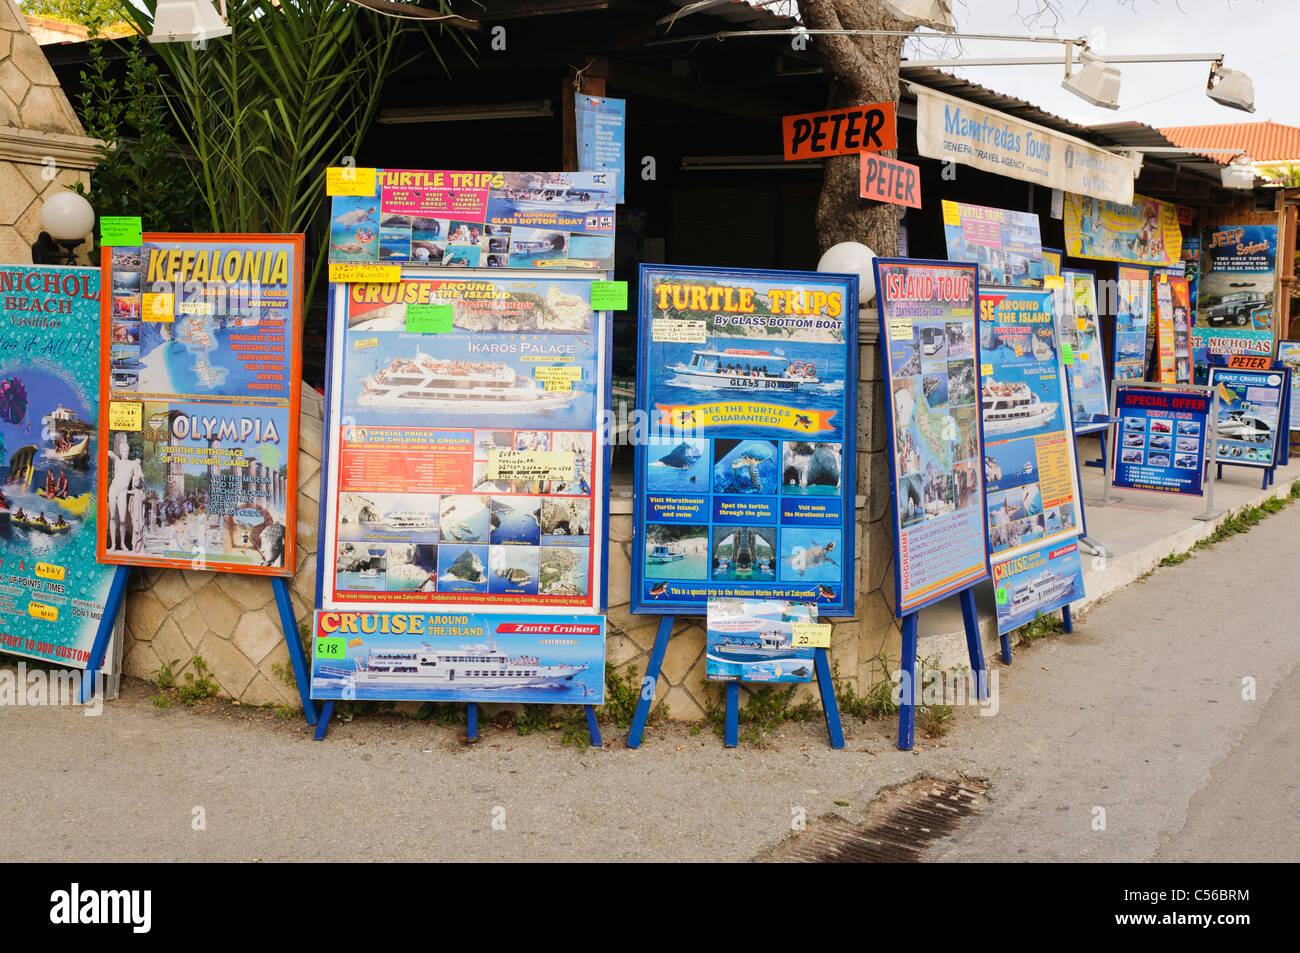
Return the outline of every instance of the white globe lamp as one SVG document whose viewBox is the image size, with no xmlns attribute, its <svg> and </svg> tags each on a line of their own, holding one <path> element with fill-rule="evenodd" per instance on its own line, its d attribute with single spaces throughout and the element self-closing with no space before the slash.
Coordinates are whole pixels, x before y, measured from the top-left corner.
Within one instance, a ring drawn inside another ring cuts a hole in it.
<svg viewBox="0 0 1300 953">
<path fill-rule="evenodd" d="M 875 282 L 873 265 L 876 255 L 868 246 L 857 242 L 841 242 L 828 249 L 821 257 L 817 266 L 817 271 L 846 274 L 856 274 L 859 278 L 859 304 L 864 305 L 870 303 L 875 297 Z"/>
<path fill-rule="evenodd" d="M 56 193 L 45 200 L 41 208 L 40 219 L 42 231 L 54 242 L 44 245 L 40 239 L 33 248 L 33 262 L 40 264 L 75 264 L 75 248 L 82 243 L 92 231 L 95 220 L 95 210 L 82 195 L 68 189 Z M 37 249 L 44 247 L 44 253 L 38 253 Z M 38 254 L 45 260 L 38 260 Z"/>
</svg>

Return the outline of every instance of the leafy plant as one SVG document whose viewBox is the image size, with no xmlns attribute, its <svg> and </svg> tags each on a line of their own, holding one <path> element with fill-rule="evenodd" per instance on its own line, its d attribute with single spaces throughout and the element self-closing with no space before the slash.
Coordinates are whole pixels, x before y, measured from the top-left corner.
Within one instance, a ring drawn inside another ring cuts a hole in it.
<svg viewBox="0 0 1300 953">
<path fill-rule="evenodd" d="M 737 711 L 738 741 L 757 747 L 766 747 L 771 734 L 786 722 L 812 720 L 820 715 L 819 704 L 811 699 L 795 704 L 791 703 L 799 687 L 795 683 L 784 687 L 766 686 L 751 689 L 748 701 Z M 705 718 L 716 734 L 724 735 L 726 715 L 723 689 L 719 683 L 703 679 L 702 683 L 705 699 Z"/>
<path fill-rule="evenodd" d="M 854 684 L 850 681 L 840 682 L 839 677 L 838 662 L 834 669 L 837 702 L 842 713 L 864 719 L 876 719 L 897 714 L 899 706 L 894 697 L 894 684 L 887 675 L 873 682 L 864 695 L 859 695 Z M 890 673 L 896 666 L 883 649 L 871 660 L 882 673 Z"/>
</svg>

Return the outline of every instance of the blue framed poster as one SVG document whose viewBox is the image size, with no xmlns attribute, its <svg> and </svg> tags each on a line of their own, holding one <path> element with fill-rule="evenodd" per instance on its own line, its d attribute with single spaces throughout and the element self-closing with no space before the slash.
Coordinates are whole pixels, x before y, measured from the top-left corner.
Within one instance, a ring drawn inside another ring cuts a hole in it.
<svg viewBox="0 0 1300 953">
<path fill-rule="evenodd" d="M 1209 382 L 1219 393 L 1218 417 L 1215 423 L 1215 439 L 1214 462 L 1257 467 L 1271 467 L 1275 465 L 1278 432 L 1282 419 L 1282 405 L 1285 381 L 1284 373 L 1281 369 L 1252 370 L 1210 366 Z"/>
<path fill-rule="evenodd" d="M 980 411 L 980 370 L 976 353 L 979 286 L 976 265 L 924 260 L 876 259 L 875 268 L 881 349 L 885 362 L 895 546 L 895 613 L 901 618 L 989 576 L 983 474 L 984 437 Z"/>
<path fill-rule="evenodd" d="M 1203 479 L 1212 396 L 1205 393 L 1123 387 L 1118 390 L 1116 412 L 1120 422 L 1112 469 L 1114 486 L 1150 491 L 1199 496 L 1203 493 Z"/>
<path fill-rule="evenodd" d="M 1032 621 L 1037 616 L 1063 607 L 1085 595 L 1082 566 L 1077 540 L 1065 543 L 1044 546 L 993 566 L 995 604 L 999 635 L 1003 634 Z"/>
<path fill-rule="evenodd" d="M 314 616 L 313 659 L 311 669 L 311 698 L 318 700 L 421 700 L 493 703 L 604 704 L 605 617 L 601 616 L 544 616 L 402 611 L 362 612 L 317 610 Z"/>
<path fill-rule="evenodd" d="M 1194 383 L 1203 384 L 1207 382 L 1209 366 L 1213 363 L 1227 363 L 1226 359 L 1234 355 L 1246 355 L 1258 357 L 1271 357 L 1273 348 L 1271 332 L 1231 328 L 1207 328 L 1194 326 L 1191 331 L 1191 341 Z"/>
<path fill-rule="evenodd" d="M 607 435 L 601 424 L 608 410 L 610 313 L 592 310 L 590 276 L 483 274 L 471 277 L 412 271 L 399 283 L 333 285 L 321 508 L 324 517 L 318 568 L 322 608 L 380 611 L 397 607 L 564 615 L 602 610 L 608 495 Z"/>
<path fill-rule="evenodd" d="M 1076 537 L 1081 533 L 1082 508 L 1065 366 L 1057 347 L 1052 292 L 1011 289 L 990 289 L 980 294 L 979 352 L 982 406 L 984 495 L 989 531 L 989 555 L 995 562 L 1007 560 L 1033 549 Z"/>
<path fill-rule="evenodd" d="M 1300 383 L 1300 341 L 1293 341 L 1283 340 L 1278 342 L 1277 357 L 1277 362 L 1290 370 L 1291 379 L 1290 400 L 1288 421 L 1290 432 L 1300 430 L 1300 387 L 1296 386 Z"/>
<path fill-rule="evenodd" d="M 1151 305 L 1150 272 L 1145 268 L 1120 265 L 1117 269 L 1117 295 L 1112 376 L 1116 381 L 1144 379 L 1148 350 L 1148 329 Z"/>
<path fill-rule="evenodd" d="M 6 265 L 0 271 L 7 320 L 0 327 L 0 455 L 6 466 L 0 497 L 0 558 L 6 586 L 0 597 L 0 650 L 84 670 L 102 617 L 116 568 L 96 562 L 97 502 L 103 490 L 97 450 L 103 433 L 98 425 L 100 344 L 100 270 L 81 267 Z M 129 340 L 138 325 L 113 325 L 112 340 Z"/>
<path fill-rule="evenodd" d="M 1068 371 L 1068 386 L 1072 419 L 1077 432 L 1084 428 L 1101 428 L 1109 414 L 1109 400 L 1098 311 L 1094 272 L 1066 268 L 1061 275 L 1064 286 L 1062 297 L 1062 311 L 1058 318 L 1059 336 L 1063 359 Z"/>
<path fill-rule="evenodd" d="M 799 623 L 817 625 L 817 605 L 813 603 L 793 603 L 769 600 L 714 599 L 708 603 L 706 637 L 706 676 L 709 680 L 759 682 L 811 682 L 816 649 L 799 646 L 796 637 Z"/>
<path fill-rule="evenodd" d="M 1209 328 L 1229 326 L 1260 331 L 1271 331 L 1273 323 L 1275 273 L 1278 234 L 1276 225 L 1230 225 L 1204 229 L 1202 236 L 1196 307 L 1196 326 Z"/>
<path fill-rule="evenodd" d="M 950 261 L 974 261 L 979 269 L 979 279 L 982 283 L 1043 288 L 1047 267 L 1044 262 L 1039 219 L 1037 214 L 966 204 L 943 199 L 942 206 L 947 253 Z"/>
<path fill-rule="evenodd" d="M 637 405 L 645 436 L 636 443 L 631 611 L 704 614 L 710 597 L 815 602 L 821 615 L 852 615 L 854 604 L 854 578 L 858 282 L 855 276 L 803 272 L 740 270 L 642 264 L 640 270 L 639 344 Z"/>
</svg>

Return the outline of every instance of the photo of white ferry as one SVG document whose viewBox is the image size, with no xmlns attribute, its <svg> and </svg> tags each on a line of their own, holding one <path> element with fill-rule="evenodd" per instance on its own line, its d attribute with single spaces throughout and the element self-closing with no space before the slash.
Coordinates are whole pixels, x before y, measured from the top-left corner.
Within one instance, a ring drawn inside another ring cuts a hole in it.
<svg viewBox="0 0 1300 953">
<path fill-rule="evenodd" d="M 1047 423 L 1055 414 L 1059 405 L 1055 402 L 1043 402 L 1024 382 L 1002 383 L 987 377 L 983 383 L 982 408 L 985 434 L 1003 433 L 1033 428 Z"/>
<path fill-rule="evenodd" d="M 1014 618 L 1036 610 L 1045 605 L 1055 606 L 1055 602 L 1063 596 L 1073 593 L 1074 583 L 1071 578 L 1058 574 L 1049 569 L 1014 587 L 1011 593 L 1009 615 Z"/>
<path fill-rule="evenodd" d="M 685 386 L 704 387 L 733 390 L 796 390 L 821 384 L 815 364 L 803 361 L 791 361 L 779 352 L 742 348 L 719 349 L 710 345 L 693 350 L 690 362 L 671 364 L 665 369 L 676 376 L 669 383 Z"/>
<path fill-rule="evenodd" d="M 413 689 L 423 691 L 455 688 L 487 691 L 526 688 L 567 688 L 578 675 L 588 669 L 588 665 L 543 664 L 538 656 L 526 655 L 511 656 L 492 643 L 463 646 L 437 650 L 425 642 L 419 650 L 394 650 L 372 651 L 357 660 L 354 669 L 322 664 L 317 671 L 318 677 L 344 681 L 345 690 L 356 689 L 356 697 L 366 697 L 366 689 Z"/>
<path fill-rule="evenodd" d="M 504 363 L 435 358 L 417 349 L 414 358 L 395 358 L 374 374 L 362 379 L 362 389 L 357 401 L 360 405 L 435 409 L 447 413 L 524 413 L 564 408 L 580 395 L 578 391 L 547 391 L 540 382 L 524 377 Z"/>
</svg>

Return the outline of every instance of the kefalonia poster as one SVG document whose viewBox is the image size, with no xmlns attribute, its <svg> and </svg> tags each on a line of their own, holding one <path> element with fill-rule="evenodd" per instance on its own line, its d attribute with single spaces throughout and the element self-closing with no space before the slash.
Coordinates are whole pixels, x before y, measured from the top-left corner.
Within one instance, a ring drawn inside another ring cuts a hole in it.
<svg viewBox="0 0 1300 953">
<path fill-rule="evenodd" d="M 887 407 L 889 414 L 896 549 L 895 559 L 896 613 L 901 617 L 989 576 L 982 467 L 984 443 L 980 419 L 980 373 L 976 351 L 979 329 L 976 315 L 979 287 L 974 265 L 928 261 L 876 260 L 877 303 L 886 368 Z"/>
<path fill-rule="evenodd" d="M 640 275 L 640 338 L 637 403 L 646 431 L 636 447 L 632 611 L 704 614 L 710 599 L 731 598 L 815 603 L 823 615 L 851 615 L 854 602 L 857 280 L 851 276 L 800 272 L 734 270 L 642 265 Z"/>
<path fill-rule="evenodd" d="M 9 265 L 0 269 L 0 289 L 7 320 L 0 327 L 0 454 L 4 467 L 0 506 L 0 651 L 84 669 L 100 625 L 115 569 L 96 563 L 97 500 L 103 490 L 98 464 L 99 426 L 99 270 L 89 268 Z"/>
<path fill-rule="evenodd" d="M 1070 257 L 1108 260 L 1143 265 L 1181 265 L 1182 237 L 1175 205 L 1135 194 L 1133 204 L 1121 204 L 1066 192 L 1064 207 L 1064 228 L 1067 252 Z"/>
<path fill-rule="evenodd" d="M 303 237 L 296 235 L 144 234 L 141 247 L 105 247 L 102 260 L 100 423 L 108 438 L 98 447 L 100 471 L 107 475 L 107 488 L 99 501 L 98 559 L 111 563 L 291 576 L 295 563 Z"/>
<path fill-rule="evenodd" d="M 394 284 L 335 284 L 332 316 L 327 480 L 324 492 L 325 526 L 320 568 L 324 606 L 380 609 L 423 604 L 492 612 L 514 609 L 555 613 L 600 609 L 605 543 L 605 437 L 600 425 L 607 403 L 608 312 L 592 312 L 591 279 L 544 275 L 533 278 L 478 277 L 410 278 Z"/>
</svg>

